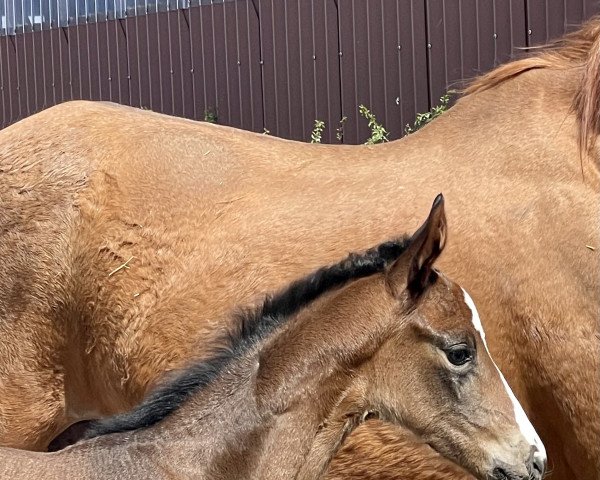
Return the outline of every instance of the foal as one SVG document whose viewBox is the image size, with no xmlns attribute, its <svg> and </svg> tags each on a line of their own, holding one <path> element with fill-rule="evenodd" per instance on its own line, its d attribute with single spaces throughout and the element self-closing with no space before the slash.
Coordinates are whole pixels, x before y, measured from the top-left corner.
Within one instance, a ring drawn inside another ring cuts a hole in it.
<svg viewBox="0 0 600 480">
<path fill-rule="evenodd" d="M 428 218 L 412 238 L 385 243 L 360 255 L 352 255 L 338 264 L 321 269 L 265 301 L 261 308 L 242 315 L 239 330 L 230 336 L 231 348 L 218 351 L 210 360 L 190 366 L 132 411 L 95 424 L 87 440 L 56 453 L 47 454 L 4 449 L 0 453 L 1 478 L 61 479 L 65 477 L 99 479 L 196 478 L 313 479 L 322 477 L 346 436 L 367 418 L 378 418 L 408 427 L 438 451 L 444 453 L 480 478 L 539 479 L 545 467 L 531 428 L 518 404 L 514 403 L 480 336 L 476 311 L 467 293 L 432 267 L 444 247 L 447 236 L 443 197 L 437 197 Z"/>
</svg>

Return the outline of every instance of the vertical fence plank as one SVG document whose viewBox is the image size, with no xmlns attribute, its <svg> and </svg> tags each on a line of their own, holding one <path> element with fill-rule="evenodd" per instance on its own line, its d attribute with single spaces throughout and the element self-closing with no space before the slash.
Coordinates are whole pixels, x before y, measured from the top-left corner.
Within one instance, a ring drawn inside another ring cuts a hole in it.
<svg viewBox="0 0 600 480">
<path fill-rule="evenodd" d="M 200 79 L 203 73 L 201 59 L 198 59 L 197 51 L 201 51 L 202 46 L 201 41 L 201 22 L 199 12 L 200 8 L 194 7 L 189 9 L 186 17 L 189 31 L 190 67 L 190 84 L 192 95 L 193 103 L 188 111 L 188 117 L 196 120 L 200 118 L 199 113 L 199 103 L 204 104 L 204 90 L 200 88 Z"/>
<path fill-rule="evenodd" d="M 288 85 L 288 71 L 286 45 L 286 34 L 285 30 L 286 16 L 285 3 L 272 0 L 258 0 L 261 35 L 261 47 L 263 67 L 263 96 L 265 115 L 265 128 L 275 135 L 290 139 L 291 132 L 290 125 L 290 109 Z"/>
<path fill-rule="evenodd" d="M 399 68 L 400 72 L 401 90 L 399 99 L 402 111 L 403 125 L 410 123 L 414 120 L 416 113 L 426 111 L 429 107 L 429 91 L 427 73 L 427 54 L 426 19 L 425 3 L 419 0 L 413 0 L 409 2 L 400 2 L 396 24 L 396 29 L 400 31 L 399 40 L 400 63 Z"/>
<path fill-rule="evenodd" d="M 315 87 L 316 111 L 315 118 L 326 118 L 328 126 L 325 130 L 326 136 L 324 140 L 330 143 L 337 142 L 337 130 L 341 127 L 343 133 L 343 126 L 340 122 L 343 116 L 340 83 L 340 59 L 338 50 L 339 30 L 339 21 L 337 3 L 333 0 L 327 0 L 323 2 L 317 0 L 313 0 L 315 16 L 314 25 L 314 39 L 313 49 L 316 57 L 314 77 Z M 322 15 L 319 14 L 319 9 L 322 9 Z M 318 21 L 319 17 L 323 20 Z"/>
<path fill-rule="evenodd" d="M 546 36 L 545 43 L 560 36 L 566 32 L 566 16 L 564 0 L 546 0 Z"/>
<path fill-rule="evenodd" d="M 546 0 L 527 0 L 526 4 L 528 24 L 527 26 L 528 30 L 528 46 L 538 45 L 546 42 L 547 38 L 546 19 L 547 15 L 546 8 Z"/>
<path fill-rule="evenodd" d="M 52 44 L 52 36 L 49 30 L 43 30 L 39 32 L 40 43 L 39 48 L 40 55 L 42 58 L 42 68 L 43 72 L 42 79 L 42 88 L 44 92 L 43 108 L 48 108 L 56 103 L 54 88 L 54 58 Z"/>
<path fill-rule="evenodd" d="M 142 15 L 140 16 L 130 17 L 125 20 L 125 28 L 128 41 L 127 41 L 129 65 L 131 104 L 140 108 L 153 109 L 153 84 L 155 80 L 152 75 L 148 36 L 148 15 Z"/>
<path fill-rule="evenodd" d="M 600 14 L 600 2 L 597 0 L 582 0 L 583 4 L 583 9 L 582 16 L 581 20 L 584 20 L 594 15 Z"/>
<path fill-rule="evenodd" d="M 478 28 L 479 60 L 477 75 L 490 70 L 495 66 L 496 56 L 496 42 L 494 38 L 495 29 L 494 10 L 493 0 L 480 0 L 477 4 L 477 10 L 478 16 L 477 20 Z"/>
<path fill-rule="evenodd" d="M 189 78 L 189 53 L 187 64 L 187 73 L 185 72 L 184 59 L 184 55 L 182 49 L 182 44 L 189 48 L 189 30 L 184 26 L 183 30 L 180 25 L 183 11 L 176 11 L 168 13 L 167 20 L 167 31 L 169 51 L 169 69 L 170 83 L 171 105 L 170 114 L 177 116 L 184 116 L 184 104 L 185 100 L 184 85 L 184 78 Z"/>
<path fill-rule="evenodd" d="M 127 50 L 128 66 L 127 75 L 129 95 L 129 104 L 133 106 L 140 107 L 149 105 L 149 97 L 147 85 L 148 74 L 147 69 L 142 69 L 144 65 L 139 58 L 147 52 L 141 52 L 139 39 L 140 33 L 140 25 L 143 24 L 143 19 L 138 16 L 124 19 L 122 22 L 127 40 Z"/>
<path fill-rule="evenodd" d="M 202 119 L 210 112 L 222 115 L 218 111 L 216 85 L 215 46 L 214 42 L 212 6 L 206 6 L 197 8 L 190 9 L 190 25 L 192 48 L 192 58 L 194 73 L 194 87 L 196 103 L 195 119 Z"/>
<path fill-rule="evenodd" d="M 42 57 L 39 52 L 41 48 L 41 39 L 38 31 L 31 34 L 31 51 L 34 52 L 32 59 L 33 68 L 31 73 L 34 83 L 35 111 L 41 111 L 44 107 L 45 90 L 44 87 L 44 62 Z"/>
<path fill-rule="evenodd" d="M 279 54 L 277 60 L 282 68 L 278 69 L 283 72 L 279 82 L 285 85 L 284 95 L 287 100 L 287 108 L 288 116 L 286 120 L 288 132 L 285 138 L 307 141 L 310 137 L 310 133 L 313 121 L 306 118 L 306 112 L 304 111 L 303 98 L 304 93 L 303 88 L 303 59 L 312 57 L 310 50 L 303 49 L 300 33 L 299 12 L 300 5 L 294 1 L 281 2 L 284 8 L 282 13 L 281 20 L 275 24 L 277 32 L 276 36 L 279 48 L 275 49 Z M 309 23 L 307 28 L 312 27 Z"/>
<path fill-rule="evenodd" d="M 238 91 L 240 110 L 240 127 L 249 130 L 262 132 L 263 126 L 262 95 L 262 87 L 260 71 L 260 48 L 258 12 L 254 7 L 253 1 L 243 2 L 234 2 L 237 33 L 237 54 L 239 77 Z"/>
<path fill-rule="evenodd" d="M 90 57 L 87 30 L 87 25 L 84 24 L 75 26 L 69 49 L 72 68 L 73 97 L 80 99 L 93 99 L 91 86 L 92 80 L 90 76 L 90 62 L 93 61 Z M 75 75 L 74 64 L 78 67 Z"/>
<path fill-rule="evenodd" d="M 102 92 L 100 82 L 100 45 L 98 35 L 98 23 L 90 23 L 85 26 L 85 31 L 87 52 L 87 62 L 90 96 L 90 100 L 102 100 Z"/>
<path fill-rule="evenodd" d="M 173 34 L 178 36 L 179 44 L 180 71 L 182 104 L 181 115 L 188 118 L 193 118 L 194 114 L 195 94 L 193 86 L 192 58 L 191 51 L 191 36 L 189 18 L 189 10 L 180 10 L 178 13 L 177 27 L 179 32 Z"/>
<path fill-rule="evenodd" d="M 164 111 L 163 84 L 162 73 L 165 67 L 164 62 L 165 60 L 161 48 L 163 43 L 166 39 L 164 33 L 161 28 L 164 24 L 158 22 L 164 14 L 151 13 L 143 17 L 145 20 L 145 35 L 139 37 L 145 40 L 140 46 L 142 51 L 147 54 L 141 57 L 149 72 L 150 94 L 148 109 L 160 112 Z"/>
<path fill-rule="evenodd" d="M 363 103 L 367 108 L 372 108 L 369 96 L 368 73 L 366 66 L 368 59 L 368 49 L 366 3 L 353 0 L 338 0 L 340 39 L 340 64 L 342 91 L 342 113 L 348 119 L 344 128 L 344 143 L 359 143 L 369 136 L 369 130 L 365 121 L 359 121 L 358 106 Z"/>
<path fill-rule="evenodd" d="M 18 118 L 22 118 L 29 115 L 28 101 L 29 79 L 27 72 L 27 65 L 26 56 L 32 53 L 26 51 L 24 33 L 19 34 L 14 36 L 17 81 L 18 91 L 18 96 L 17 96 L 19 105 Z"/>
<path fill-rule="evenodd" d="M 215 105 L 219 122 L 229 125 L 231 116 L 231 107 L 229 93 L 229 74 L 228 70 L 229 54 L 226 39 L 224 34 L 225 24 L 225 10 L 223 4 L 214 4 L 210 6 L 210 17 L 212 29 L 212 34 L 213 48 L 210 54 L 213 58 L 214 70 L 213 69 L 216 102 Z M 235 32 L 228 32 L 231 35 Z"/>
<path fill-rule="evenodd" d="M 108 84 L 108 99 L 114 102 L 128 104 L 130 100 L 128 76 L 128 52 L 127 41 L 123 24 L 120 19 L 115 21 L 105 22 L 103 26 L 106 32 L 107 46 Z"/>
<path fill-rule="evenodd" d="M 519 56 L 523 50 L 528 44 L 528 39 L 529 39 L 527 22 L 526 17 L 526 5 L 524 0 L 511 0 L 509 6 L 510 10 L 511 24 L 512 53 L 511 57 Z M 501 0 L 497 0 L 501 6 L 502 6 Z"/>
<path fill-rule="evenodd" d="M 81 35 L 83 27 L 74 26 L 69 28 L 69 44 L 68 53 L 70 68 L 70 75 L 69 79 L 72 99 L 79 99 L 88 98 L 88 92 L 84 94 L 82 84 L 82 78 L 87 77 L 87 71 L 85 75 L 82 71 L 81 60 L 82 49 L 85 44 L 81 42 Z"/>
<path fill-rule="evenodd" d="M 255 0 L 258 7 L 258 12 L 260 35 L 260 47 L 261 57 L 260 62 L 261 66 L 264 125 L 265 130 L 277 134 L 280 132 L 279 125 L 279 98 L 276 79 L 276 68 L 274 50 L 274 42 L 272 0 Z"/>
<path fill-rule="evenodd" d="M 426 0 L 425 3 L 426 8 L 427 54 L 429 93 L 429 103 L 435 102 L 438 97 L 446 91 L 447 87 L 446 73 L 448 69 L 446 65 L 445 46 L 444 6 L 445 0 L 441 1 L 435 0 Z M 476 38 L 476 29 L 466 29 L 465 34 Z M 471 12 L 476 16 L 476 11 Z"/>
<path fill-rule="evenodd" d="M 54 53 L 54 58 L 58 59 L 58 63 L 55 76 L 56 80 L 55 88 L 57 100 L 58 103 L 72 99 L 70 84 L 70 77 L 69 46 L 68 37 L 68 30 L 65 28 L 58 28 L 52 31 L 54 35 L 53 47 Z"/>
<path fill-rule="evenodd" d="M 171 46 L 169 28 L 170 30 L 170 18 L 173 12 L 168 11 L 156 14 L 156 33 L 158 37 L 157 48 L 158 46 L 158 69 L 157 73 L 160 103 L 159 107 L 154 109 L 163 113 L 172 115 L 174 111 L 174 98 L 173 83 L 174 71 L 172 68 Z"/>
<path fill-rule="evenodd" d="M 469 80 L 481 72 L 480 63 L 479 45 L 478 38 L 479 36 L 477 0 L 462 0 L 459 12 L 459 23 L 454 31 L 451 23 L 447 27 L 450 33 L 449 38 L 451 39 L 455 37 L 459 40 L 453 43 L 460 44 L 460 56 L 457 60 L 460 74 L 453 78 L 459 79 Z"/>
<path fill-rule="evenodd" d="M 227 117 L 227 124 L 233 126 L 237 127 L 241 125 L 241 111 L 243 108 L 243 104 L 240 100 L 240 71 L 238 48 L 237 12 L 234 3 L 229 2 L 215 7 L 223 13 L 216 24 L 221 26 L 217 30 L 217 41 L 218 49 L 221 53 L 222 62 L 220 67 L 224 73 L 223 77 L 225 81 L 223 87 L 220 91 L 221 94 L 220 99 L 221 111 L 226 107 Z"/>
<path fill-rule="evenodd" d="M 600 13 L 600 3 L 596 0 L 578 0 L 576 1 L 564 0 L 565 3 L 566 29 L 570 32 L 577 29 L 579 25 L 587 20 L 591 17 Z"/>
<path fill-rule="evenodd" d="M 525 11 L 522 0 L 509 0 L 508 9 L 504 0 L 494 0 L 495 39 L 496 51 L 495 66 L 510 60 L 517 52 L 519 47 L 525 47 L 527 43 L 525 16 Z"/>
<path fill-rule="evenodd" d="M 10 91 L 8 75 L 8 56 L 7 51 L 8 47 L 7 45 L 10 40 L 8 36 L 2 36 L 0 39 L 0 98 L 2 102 L 2 117 L 1 126 L 3 128 L 11 123 L 11 114 L 9 105 L 10 97 Z"/>
<path fill-rule="evenodd" d="M 383 6 L 382 2 L 373 2 L 366 11 L 366 49 L 367 55 L 364 61 L 365 62 L 360 68 L 364 69 L 366 74 L 364 80 L 368 85 L 368 103 L 364 103 L 376 116 L 379 121 L 385 124 L 386 128 L 390 130 L 390 125 L 387 121 L 387 101 L 388 92 L 386 91 L 385 72 L 387 67 L 384 63 L 384 58 L 386 47 L 389 47 L 386 37 L 386 33 L 383 28 Z"/>
<path fill-rule="evenodd" d="M 97 91 L 98 99 L 105 101 L 110 100 L 110 93 L 112 80 L 109 80 L 110 76 L 109 55 L 109 36 L 105 22 L 90 25 L 90 33 L 95 42 L 96 50 L 92 53 L 93 63 L 96 67 L 92 69 L 92 74 L 97 80 Z"/>
<path fill-rule="evenodd" d="M 22 47 L 24 51 L 26 67 L 25 68 L 26 72 L 25 73 L 27 80 L 27 94 L 28 116 L 39 111 L 37 95 L 37 78 L 38 72 L 36 66 L 37 58 L 35 47 L 35 36 L 32 32 L 23 33 L 23 45 Z"/>
<path fill-rule="evenodd" d="M 94 100 L 101 100 L 102 98 L 101 92 L 99 54 L 101 46 L 99 43 L 98 32 L 98 24 L 94 23 L 90 23 L 84 26 L 86 41 L 86 51 L 85 53 L 87 60 L 86 66 L 88 71 L 87 76 L 89 83 L 89 99 Z"/>
<path fill-rule="evenodd" d="M 296 19 L 290 16 L 294 10 L 288 10 L 288 23 L 294 24 L 296 32 L 295 37 L 298 46 L 297 85 L 297 96 L 292 99 L 293 103 L 300 101 L 298 106 L 293 106 L 296 115 L 301 139 L 307 141 L 314 126 L 315 120 L 324 121 L 327 129 L 331 126 L 329 115 L 319 118 L 317 116 L 317 105 L 316 92 L 317 86 L 315 76 L 317 69 L 317 54 L 325 58 L 325 43 L 320 44 L 319 52 L 314 44 L 315 30 L 315 24 L 313 20 L 315 15 L 324 16 L 323 10 L 326 6 L 325 1 L 316 6 L 314 0 L 304 2 L 296 2 L 294 7 L 297 13 Z M 315 6 L 322 11 L 314 12 Z"/>
<path fill-rule="evenodd" d="M 572 1 L 564 0 L 565 6 L 565 21 L 567 30 L 571 31 L 577 28 L 583 19 L 584 21 L 585 0 L 580 0 Z"/>
</svg>

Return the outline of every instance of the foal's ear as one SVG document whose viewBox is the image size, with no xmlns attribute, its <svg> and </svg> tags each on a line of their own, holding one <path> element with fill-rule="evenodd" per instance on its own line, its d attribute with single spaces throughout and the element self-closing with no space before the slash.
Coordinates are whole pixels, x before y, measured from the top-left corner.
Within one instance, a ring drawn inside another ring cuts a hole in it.
<svg viewBox="0 0 600 480">
<path fill-rule="evenodd" d="M 431 278 L 433 265 L 443 250 L 447 239 L 447 225 L 444 206 L 444 196 L 440 193 L 435 199 L 428 217 L 421 227 L 412 236 L 410 245 L 407 250 L 394 264 L 388 273 L 388 280 L 392 287 L 397 296 L 406 288 L 413 297 L 419 296 L 428 287 Z"/>
</svg>

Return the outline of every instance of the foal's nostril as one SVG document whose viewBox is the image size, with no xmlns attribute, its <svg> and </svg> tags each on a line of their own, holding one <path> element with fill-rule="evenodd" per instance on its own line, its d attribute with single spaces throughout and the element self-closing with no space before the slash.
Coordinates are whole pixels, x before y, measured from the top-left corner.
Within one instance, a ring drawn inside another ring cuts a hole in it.
<svg viewBox="0 0 600 480">
<path fill-rule="evenodd" d="M 546 457 L 535 447 L 532 447 L 530 458 L 532 466 L 532 473 L 535 480 L 541 479 L 545 473 L 547 461 Z"/>
<path fill-rule="evenodd" d="M 500 467 L 495 467 L 492 473 L 492 479 L 495 480 L 507 480 L 509 479 L 509 475 L 506 470 Z"/>
</svg>

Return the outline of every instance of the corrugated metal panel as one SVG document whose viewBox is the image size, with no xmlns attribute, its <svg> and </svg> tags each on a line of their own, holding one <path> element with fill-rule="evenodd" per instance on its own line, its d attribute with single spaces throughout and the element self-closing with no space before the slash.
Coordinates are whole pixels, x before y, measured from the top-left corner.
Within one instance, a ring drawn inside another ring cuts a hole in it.
<svg viewBox="0 0 600 480">
<path fill-rule="evenodd" d="M 265 127 L 274 135 L 308 141 L 315 119 L 326 121 L 323 141 L 336 142 L 336 129 L 342 116 L 349 117 L 344 127 L 344 143 L 362 143 L 369 134 L 366 121 L 358 116 L 358 104 L 366 105 L 396 138 L 402 135 L 405 124 L 437 102 L 448 87 L 452 88 L 510 58 L 519 47 L 546 42 L 600 11 L 599 0 L 327 0 L 117 0 L 110 2 L 91 2 L 84 0 L 1 0 L 0 9 L 0 102 L 0 125 L 5 126 L 49 106 L 73 98 L 114 101 L 181 116 L 204 120 L 206 111 L 218 115 L 218 122 L 261 132 Z"/>
</svg>

